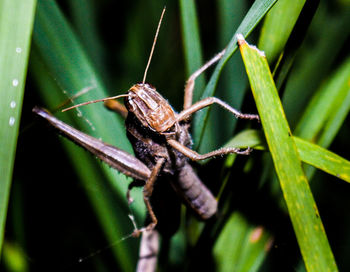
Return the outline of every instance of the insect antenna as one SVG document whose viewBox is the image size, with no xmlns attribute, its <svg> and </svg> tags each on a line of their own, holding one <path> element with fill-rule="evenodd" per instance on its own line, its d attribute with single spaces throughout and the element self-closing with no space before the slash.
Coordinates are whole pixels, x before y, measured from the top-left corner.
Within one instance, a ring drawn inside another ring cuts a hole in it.
<svg viewBox="0 0 350 272">
<path fill-rule="evenodd" d="M 166 8 L 167 7 L 164 7 L 158 24 L 156 32 L 152 46 L 150 54 L 147 65 L 146 66 L 142 82 L 144 84 L 146 79 L 147 73 L 152 57 L 156 43 L 158 37 L 159 31 L 163 18 Z"/>
<path fill-rule="evenodd" d="M 86 105 L 99 102 L 103 102 L 108 100 L 117 99 L 123 97 L 127 97 L 131 95 L 129 94 L 121 94 L 123 95 L 119 95 L 105 98 L 101 99 L 93 100 L 94 101 L 89 101 L 72 106 L 64 109 L 61 111 L 64 112 L 70 110 L 74 108 L 75 108 Z"/>
<path fill-rule="evenodd" d="M 143 78 L 142 83 L 145 83 L 146 78 L 148 69 L 149 68 L 152 57 L 156 43 L 158 36 L 160 28 L 163 18 L 164 14 L 166 10 L 166 7 L 164 7 L 159 21 L 154 39 L 151 50 L 150 54 L 145 70 Z M 118 99 L 118 98 L 130 96 L 130 94 L 121 94 L 123 95 L 112 96 L 114 97 L 109 97 L 101 99 L 90 101 L 82 103 L 63 109 L 62 112 L 63 112 L 79 107 L 90 104 L 94 103 L 108 101 L 106 100 Z"/>
</svg>

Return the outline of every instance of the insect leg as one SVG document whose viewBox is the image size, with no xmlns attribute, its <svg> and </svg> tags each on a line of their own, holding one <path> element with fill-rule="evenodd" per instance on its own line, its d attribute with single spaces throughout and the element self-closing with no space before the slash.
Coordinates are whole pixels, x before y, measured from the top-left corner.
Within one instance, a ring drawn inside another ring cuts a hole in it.
<svg viewBox="0 0 350 272">
<path fill-rule="evenodd" d="M 106 108 L 119 114 L 125 119 L 126 119 L 128 111 L 127 110 L 125 106 L 119 102 L 115 100 L 108 100 L 104 102 L 104 104 Z"/>
<path fill-rule="evenodd" d="M 252 149 L 248 147 L 247 149 L 243 150 L 242 150 L 238 148 L 223 148 L 215 150 L 205 154 L 200 154 L 189 148 L 183 145 L 177 141 L 172 139 L 168 139 L 167 141 L 170 146 L 171 146 L 178 151 L 183 154 L 187 157 L 194 161 L 203 160 L 211 157 L 224 155 L 228 154 L 233 153 L 244 155 L 249 155 L 252 150 Z"/>
<path fill-rule="evenodd" d="M 224 49 L 213 57 L 213 58 L 206 63 L 191 75 L 187 81 L 186 84 L 184 92 L 185 92 L 184 99 L 184 111 L 192 105 L 193 95 L 193 91 L 195 83 L 195 79 L 201 74 L 208 68 L 219 60 L 221 59 L 221 58 L 224 54 L 226 50 L 227 49 Z"/>
<path fill-rule="evenodd" d="M 254 114 L 244 114 L 233 108 L 229 105 L 221 100 L 215 97 L 209 97 L 204 99 L 197 102 L 191 106 L 189 108 L 185 109 L 177 115 L 177 119 L 178 123 L 179 121 L 187 119 L 189 116 L 203 108 L 204 108 L 211 105 L 215 103 L 218 104 L 225 109 L 229 111 L 233 114 L 238 118 L 247 119 L 255 119 L 259 121 L 259 116 Z"/>
<path fill-rule="evenodd" d="M 130 177 L 141 180 L 145 180 L 149 179 L 151 172 L 149 168 L 143 163 L 139 160 L 128 153 L 111 145 L 107 144 L 74 128 L 59 120 L 53 116 L 47 111 L 43 109 L 38 107 L 34 107 L 32 111 L 46 120 L 46 121 L 60 133 L 78 145 L 82 147 L 87 150 L 112 167 Z"/>
<path fill-rule="evenodd" d="M 139 234 L 145 230 L 145 229 L 149 231 L 154 229 L 158 222 L 155 214 L 153 210 L 150 202 L 150 198 L 153 192 L 153 187 L 159 173 L 165 161 L 165 158 L 161 158 L 157 160 L 156 164 L 152 170 L 151 174 L 145 185 L 143 189 L 143 196 L 146 207 L 148 212 L 151 219 L 151 223 L 144 229 L 134 231 L 133 236 L 135 237 L 139 236 Z"/>
</svg>

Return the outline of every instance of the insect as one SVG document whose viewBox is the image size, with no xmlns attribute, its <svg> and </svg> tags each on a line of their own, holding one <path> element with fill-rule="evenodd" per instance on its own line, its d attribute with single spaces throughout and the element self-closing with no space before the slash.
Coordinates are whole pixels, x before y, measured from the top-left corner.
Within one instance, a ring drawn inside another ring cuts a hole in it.
<svg viewBox="0 0 350 272">
<path fill-rule="evenodd" d="M 144 185 L 143 192 L 144 201 L 150 218 L 148 225 L 143 228 L 135 230 L 133 235 L 138 236 L 141 232 L 153 230 L 157 226 L 158 220 L 150 199 L 153 192 L 155 183 L 160 179 L 168 180 L 172 187 L 187 205 L 203 220 L 210 218 L 217 212 L 217 202 L 215 198 L 199 178 L 189 162 L 203 160 L 215 156 L 233 153 L 246 155 L 252 152 L 250 148 L 243 150 L 236 148 L 223 148 L 204 154 L 199 154 L 190 148 L 192 143 L 189 131 L 192 114 L 213 104 L 217 104 L 229 111 L 238 118 L 259 120 L 258 115 L 241 113 L 216 97 L 209 97 L 192 104 L 192 97 L 196 78 L 208 68 L 218 61 L 223 56 L 225 49 L 215 56 L 190 76 L 186 84 L 184 92 L 184 104 L 183 109 L 180 113 L 175 112 L 166 99 L 161 96 L 152 85 L 146 83 L 146 76 L 159 31 L 160 26 L 165 10 L 162 13 L 143 78 L 143 81 L 132 86 L 126 94 L 84 103 L 68 108 L 66 110 L 83 105 L 102 101 L 106 102 L 107 107 L 126 117 L 125 124 L 128 138 L 132 144 L 136 157 L 126 152 L 79 131 L 57 119 L 44 109 L 36 107 L 32 111 L 42 117 L 62 134 L 71 140 L 89 151 L 109 165 L 128 176 L 136 180 L 130 184 L 127 195 L 129 202 L 131 202 L 130 191 L 134 186 Z M 124 106 L 112 99 L 124 97 Z"/>
</svg>

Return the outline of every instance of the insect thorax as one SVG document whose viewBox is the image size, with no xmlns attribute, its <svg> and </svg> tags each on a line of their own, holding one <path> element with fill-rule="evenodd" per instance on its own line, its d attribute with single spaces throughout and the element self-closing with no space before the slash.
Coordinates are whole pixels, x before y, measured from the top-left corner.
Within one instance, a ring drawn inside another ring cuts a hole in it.
<svg viewBox="0 0 350 272">
<path fill-rule="evenodd" d="M 159 133 L 169 133 L 174 132 L 175 128 L 176 119 L 176 115 L 174 111 L 168 102 L 158 93 L 154 87 L 149 84 L 139 83 L 132 86 L 129 91 L 129 96 L 125 100 L 125 106 L 127 107 L 128 111 L 133 113 L 141 123 L 143 126 L 148 127 L 153 130 Z"/>
<path fill-rule="evenodd" d="M 133 147 L 136 157 L 140 159 L 143 162 L 151 169 L 155 166 L 156 160 L 161 157 L 166 159 L 163 169 L 164 172 L 172 175 L 176 174 L 177 170 L 183 166 L 187 159 L 184 155 L 175 150 L 167 144 L 166 137 L 170 137 L 177 140 L 182 144 L 188 147 L 191 147 L 191 139 L 188 130 L 187 124 L 180 124 L 178 133 L 170 135 L 163 135 L 154 131 L 148 127 L 143 126 L 139 119 L 133 113 L 129 112 L 125 123 L 127 131 L 127 135 Z"/>
</svg>

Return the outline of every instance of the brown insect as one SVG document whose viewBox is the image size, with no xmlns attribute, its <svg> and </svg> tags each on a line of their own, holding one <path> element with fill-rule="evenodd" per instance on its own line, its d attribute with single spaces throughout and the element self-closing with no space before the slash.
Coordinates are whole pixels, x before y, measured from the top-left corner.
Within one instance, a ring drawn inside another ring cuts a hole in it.
<svg viewBox="0 0 350 272">
<path fill-rule="evenodd" d="M 143 191 L 144 200 L 150 217 L 150 222 L 146 227 L 134 231 L 135 236 L 146 230 L 153 230 L 157 224 L 157 218 L 150 201 L 155 182 L 160 179 L 169 180 L 172 187 L 188 206 L 192 208 L 201 219 L 207 219 L 213 216 L 217 211 L 217 202 L 213 195 L 201 181 L 189 163 L 189 160 L 195 161 L 202 160 L 215 156 L 233 153 L 246 155 L 252 152 L 250 148 L 243 150 L 236 148 L 223 148 L 204 154 L 199 154 L 190 148 L 192 143 L 189 132 L 191 115 L 200 110 L 215 103 L 221 106 L 239 118 L 260 120 L 258 115 L 241 113 L 216 97 L 209 97 L 192 104 L 193 91 L 196 78 L 208 68 L 219 60 L 224 55 L 224 49 L 189 77 L 185 87 L 184 104 L 182 112 L 176 113 L 167 101 L 156 90 L 153 86 L 144 82 L 157 38 L 161 21 L 165 10 L 163 12 L 157 30 L 151 52 L 142 83 L 137 83 L 130 88 L 127 94 L 112 98 L 125 97 L 124 106 L 111 98 L 102 99 L 80 104 L 67 109 L 101 101 L 105 101 L 106 106 L 126 117 L 125 125 L 127 130 L 127 135 L 133 147 L 136 157 L 131 155 L 126 152 L 81 132 L 60 121 L 43 109 L 36 107 L 32 110 L 46 120 L 62 134 L 92 153 L 115 169 L 136 180 L 129 185 L 128 196 L 129 202 L 131 202 L 129 191 L 135 186 L 139 185 L 139 181 L 143 181 L 144 186 Z"/>
</svg>

